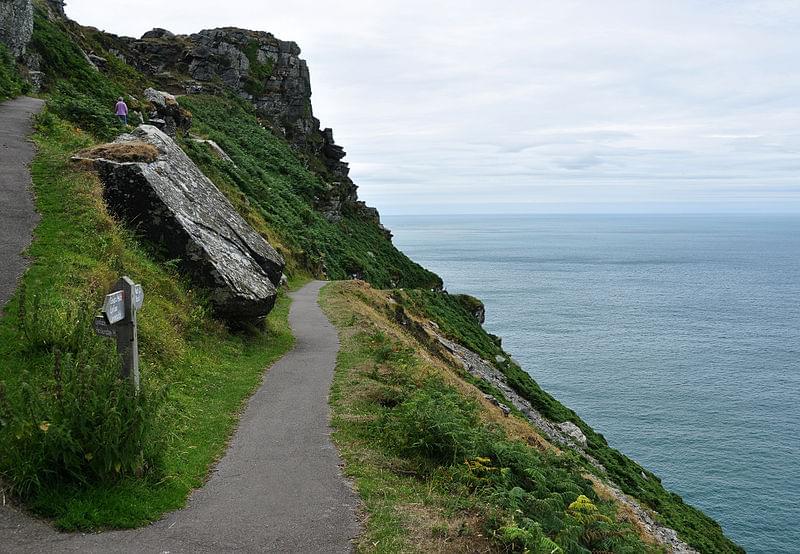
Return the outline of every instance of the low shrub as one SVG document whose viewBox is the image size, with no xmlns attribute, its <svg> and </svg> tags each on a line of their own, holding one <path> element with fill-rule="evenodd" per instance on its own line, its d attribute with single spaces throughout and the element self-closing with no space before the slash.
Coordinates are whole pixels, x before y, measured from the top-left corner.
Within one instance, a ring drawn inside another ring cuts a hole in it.
<svg viewBox="0 0 800 554">
<path fill-rule="evenodd" d="M 22 80 L 18 72 L 14 58 L 10 51 L 2 44 L 0 44 L 0 100 L 14 97 L 22 93 L 27 92 L 28 88 L 27 84 Z"/>
<path fill-rule="evenodd" d="M 112 112 L 113 100 L 105 99 L 93 95 L 81 93 L 70 81 L 62 81 L 57 84 L 50 97 L 48 104 L 50 109 L 59 116 L 75 124 L 82 129 L 89 132 L 99 139 L 109 141 L 121 132 L 122 126 Z"/>
<path fill-rule="evenodd" d="M 526 444 L 507 438 L 504 433 L 481 422 L 476 404 L 436 378 L 431 378 L 385 414 L 380 434 L 386 447 L 415 462 L 420 475 L 455 494 L 464 489 L 477 496 L 494 509 L 493 516 L 488 520 L 489 532 L 495 541 L 512 550 L 534 552 L 603 552 L 640 553 L 648 550 L 631 526 L 615 521 L 616 506 L 612 503 L 599 500 L 589 481 L 582 476 L 582 465 L 574 455 L 538 451 Z"/>
<path fill-rule="evenodd" d="M 130 382 L 120 378 L 120 361 L 111 344 L 93 336 L 87 324 L 92 315 L 88 307 L 72 313 L 68 311 L 53 323 L 53 312 L 38 305 L 28 305 L 22 292 L 18 315 L 21 334 L 25 343 L 22 347 L 40 355 L 42 350 L 48 351 L 50 373 L 24 371 L 11 390 L 0 383 L 0 445 L 0 473 L 13 492 L 24 498 L 36 494 L 53 485 L 112 482 L 125 477 L 158 474 L 165 436 L 159 423 L 159 407 L 164 392 L 152 392 L 146 386 L 136 395 Z"/>
</svg>

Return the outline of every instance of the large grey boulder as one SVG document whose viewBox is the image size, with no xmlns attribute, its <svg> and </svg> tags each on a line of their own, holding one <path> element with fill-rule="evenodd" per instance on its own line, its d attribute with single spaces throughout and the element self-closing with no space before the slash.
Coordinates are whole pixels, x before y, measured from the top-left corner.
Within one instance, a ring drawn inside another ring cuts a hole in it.
<svg viewBox="0 0 800 554">
<path fill-rule="evenodd" d="M 211 290 L 211 300 L 217 314 L 231 323 L 257 320 L 264 317 L 273 307 L 284 264 L 282 256 L 238 214 L 226 198 L 169 136 L 153 126 L 142 125 L 129 134 L 123 134 L 112 144 L 96 148 L 82 155 L 93 161 L 104 184 L 104 196 L 112 213 L 135 227 L 149 239 L 164 247 L 170 256 L 180 258 L 193 279 Z"/>
<path fill-rule="evenodd" d="M 16 58 L 23 55 L 32 36 L 33 28 L 33 5 L 32 0 L 0 0 L 0 43 L 4 43 Z"/>
</svg>

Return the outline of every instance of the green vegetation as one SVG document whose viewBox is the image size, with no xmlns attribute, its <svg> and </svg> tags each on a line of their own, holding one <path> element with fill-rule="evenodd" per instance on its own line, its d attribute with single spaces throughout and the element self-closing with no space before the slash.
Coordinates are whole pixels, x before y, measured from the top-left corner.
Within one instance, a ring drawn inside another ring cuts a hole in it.
<svg viewBox="0 0 800 554">
<path fill-rule="evenodd" d="M 40 55 L 42 62 L 41 66 L 46 78 L 44 86 L 50 92 L 49 105 L 53 112 L 89 132 L 100 140 L 110 140 L 120 132 L 120 126 L 112 109 L 118 97 L 125 96 L 131 86 L 137 86 L 136 90 L 144 88 L 146 81 L 142 76 L 97 45 L 97 50 L 109 59 L 109 72 L 101 73 L 91 66 L 81 53 L 75 34 L 70 32 L 65 23 L 51 21 L 38 9 L 35 14 L 35 22 L 31 48 Z M 131 109 L 137 109 L 136 102 L 129 102 Z M 88 40 L 82 35 L 83 43 Z"/>
<path fill-rule="evenodd" d="M 261 62 L 258 57 L 259 49 L 259 43 L 255 40 L 251 40 L 243 49 L 250 65 L 249 74 L 246 80 L 244 87 L 247 92 L 254 96 L 262 95 L 266 89 L 266 81 L 272 75 L 273 69 L 273 63 L 270 58 L 265 62 Z"/>
<path fill-rule="evenodd" d="M 0 443 L 12 447 L 0 449 L 0 474 L 7 485 L 37 513 L 54 518 L 59 528 L 72 529 L 137 526 L 156 519 L 164 512 L 182 506 L 190 490 L 201 485 L 211 464 L 222 454 L 244 400 L 259 384 L 265 367 L 291 347 L 293 341 L 287 325 L 288 299 L 282 296 L 263 330 L 235 336 L 208 315 L 210 311 L 202 295 L 175 271 L 173 264 L 161 261 L 106 213 L 96 176 L 70 168 L 69 154 L 94 142 L 93 137 L 77 130 L 48 109 L 39 118 L 35 139 L 40 149 L 32 168 L 38 210 L 42 216 L 30 253 L 34 261 L 0 323 L 0 382 L 4 382 L 0 411 Z M 147 296 L 140 318 L 140 351 L 142 359 L 142 402 L 134 404 L 125 385 L 117 377 L 117 363 L 110 343 L 90 332 L 89 317 L 101 302 L 102 295 L 120 274 L 127 274 L 143 284 Z"/>
<path fill-rule="evenodd" d="M 684 541 L 704 552 L 742 552 L 741 548 L 725 537 L 719 524 L 699 510 L 684 503 L 681 497 L 664 489 L 658 477 L 635 462 L 609 446 L 604 437 L 596 432 L 571 410 L 565 407 L 540 387 L 533 378 L 513 361 L 471 315 L 469 308 L 459 296 L 445 293 L 419 290 L 395 291 L 394 296 L 399 304 L 418 316 L 435 321 L 445 335 L 471 349 L 493 363 L 497 355 L 505 360 L 495 364 L 504 374 L 512 387 L 546 417 L 556 422 L 570 421 L 578 425 L 587 438 L 587 451 L 605 467 L 610 478 L 625 492 L 641 500 L 660 514 L 666 524 L 675 529 Z M 592 467 L 587 464 L 586 471 L 593 471 Z"/>
<path fill-rule="evenodd" d="M 633 527 L 619 520 L 615 503 L 600 498 L 584 475 L 585 469 L 576 455 L 537 448 L 514 437 L 498 423 L 484 420 L 474 396 L 448 380 L 447 374 L 420 357 L 420 350 L 381 314 L 380 297 L 339 282 L 323 289 L 322 305 L 339 330 L 342 343 L 331 398 L 335 441 L 346 461 L 346 473 L 353 478 L 369 513 L 366 533 L 360 545 L 362 551 L 391 552 L 418 551 L 483 551 L 487 549 L 538 552 L 632 552 L 659 551 L 643 543 Z"/>
<path fill-rule="evenodd" d="M 188 152 L 210 178 L 231 196 L 239 192 L 245 196 L 238 204 L 248 204 L 251 210 L 263 218 L 269 229 L 268 235 L 283 247 L 282 252 L 292 265 L 316 274 L 324 273 L 329 279 L 344 279 L 357 275 L 378 287 L 411 287 L 434 288 L 442 286 L 440 278 L 414 262 L 394 247 L 374 222 L 354 209 L 346 207 L 341 221 L 330 222 L 314 208 L 315 201 L 330 195 L 332 186 L 308 167 L 309 162 L 289 146 L 287 142 L 259 124 L 252 107 L 240 100 L 205 96 L 180 97 L 181 105 L 190 109 L 194 116 L 193 131 L 216 141 L 234 161 L 236 165 L 220 160 L 202 144 L 190 143 L 185 145 Z"/>
<path fill-rule="evenodd" d="M 27 92 L 28 86 L 21 78 L 17 69 L 14 57 L 4 44 L 0 44 L 0 101 L 17 96 L 22 93 Z"/>
</svg>

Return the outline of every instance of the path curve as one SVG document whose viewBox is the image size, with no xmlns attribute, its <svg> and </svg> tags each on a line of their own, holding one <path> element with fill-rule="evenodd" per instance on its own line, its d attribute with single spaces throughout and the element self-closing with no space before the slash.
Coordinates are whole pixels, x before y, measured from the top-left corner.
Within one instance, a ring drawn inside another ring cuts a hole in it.
<svg viewBox="0 0 800 554">
<path fill-rule="evenodd" d="M 18 280 L 28 265 L 28 260 L 21 255 L 31 242 L 33 230 L 40 218 L 34 208 L 34 204 L 29 167 L 35 153 L 34 144 L 27 139 L 33 133 L 32 116 L 40 111 L 44 103 L 42 100 L 28 97 L 21 97 L 0 103 L 0 313 L 16 288 Z"/>
<path fill-rule="evenodd" d="M 337 333 L 317 304 L 318 293 L 325 282 L 313 282 L 294 293 L 289 319 L 296 341 L 295 347 L 267 371 L 262 386 L 250 400 L 226 455 L 217 466 L 205 486 L 191 495 L 187 508 L 174 512 L 146 528 L 97 534 L 65 534 L 9 508 L 0 508 L 0 552 L 140 552 L 144 553 L 223 552 L 339 553 L 352 551 L 352 540 L 361 532 L 357 517 L 358 498 L 340 473 L 341 460 L 330 439 L 328 395 L 339 345 Z"/>
</svg>

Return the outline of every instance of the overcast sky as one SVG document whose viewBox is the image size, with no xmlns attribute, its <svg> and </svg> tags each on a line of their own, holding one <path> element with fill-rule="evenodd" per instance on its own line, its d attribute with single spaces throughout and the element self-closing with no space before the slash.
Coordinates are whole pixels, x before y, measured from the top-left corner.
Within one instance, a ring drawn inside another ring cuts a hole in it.
<svg viewBox="0 0 800 554">
<path fill-rule="evenodd" d="M 118 34 L 137 36 L 156 25 L 180 34 L 224 25 L 264 30 L 299 44 L 311 70 L 314 112 L 344 148 L 362 198 L 385 213 L 800 211 L 800 3 L 795 0 L 597 1 L 376 1 L 134 0 L 68 0 L 67 13 L 72 19 Z"/>
</svg>

